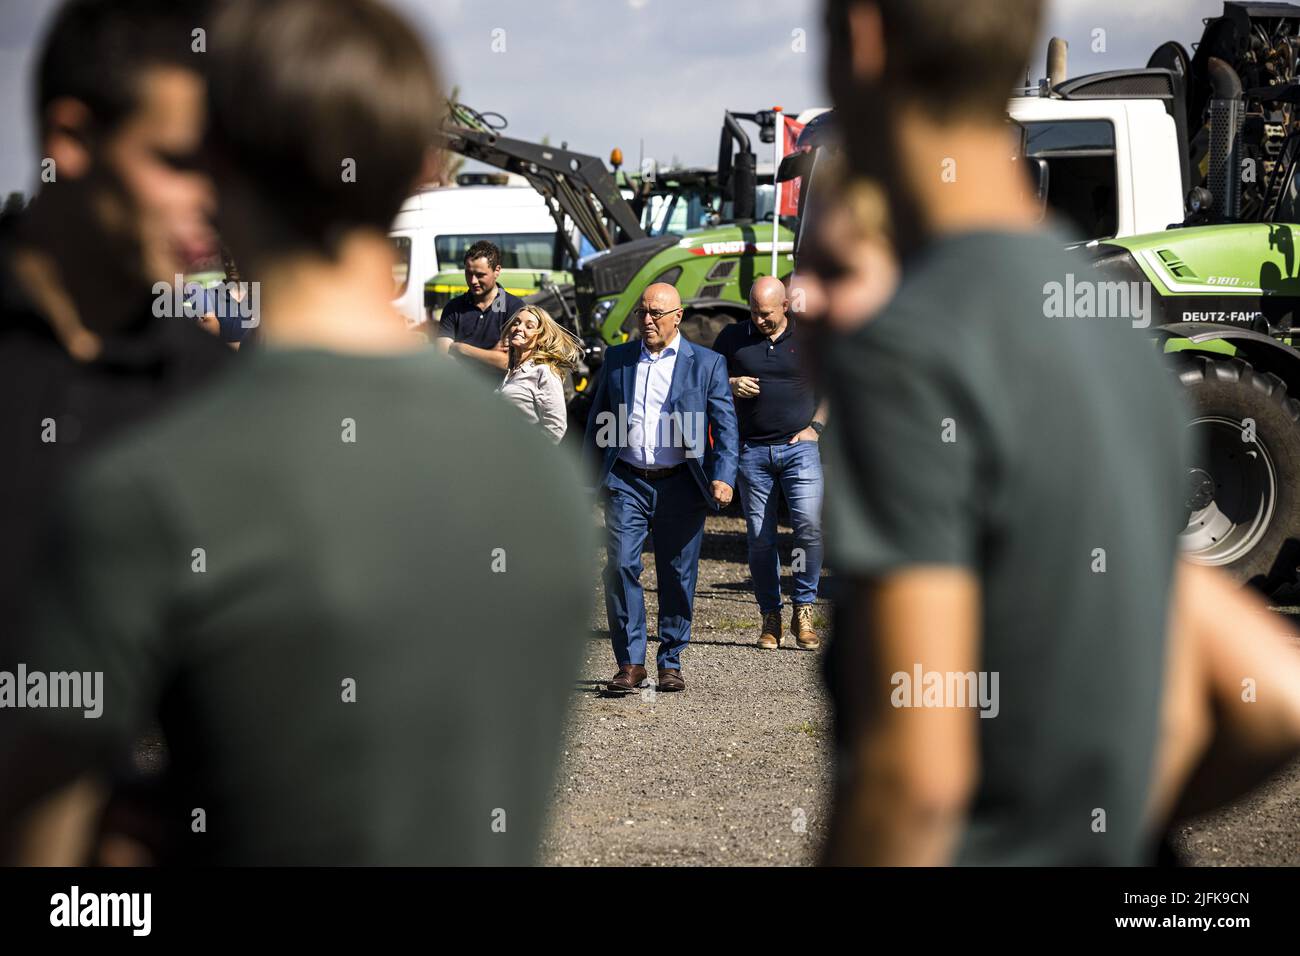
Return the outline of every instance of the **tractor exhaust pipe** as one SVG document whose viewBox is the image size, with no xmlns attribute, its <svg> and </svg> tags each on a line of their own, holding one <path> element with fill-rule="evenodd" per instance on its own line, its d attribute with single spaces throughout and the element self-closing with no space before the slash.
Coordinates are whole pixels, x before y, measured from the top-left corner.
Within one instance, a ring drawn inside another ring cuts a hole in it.
<svg viewBox="0 0 1300 956">
<path fill-rule="evenodd" d="M 1068 42 L 1061 37 L 1052 37 L 1048 46 L 1046 69 L 1047 84 L 1049 92 L 1067 79 Z"/>
<path fill-rule="evenodd" d="M 737 119 L 730 111 L 724 111 L 724 124 L 721 136 L 718 166 L 718 182 L 723 197 L 731 199 L 733 203 L 732 218 L 736 220 L 752 220 L 755 212 L 756 168 L 756 156 L 752 150 L 749 138 Z"/>
<path fill-rule="evenodd" d="M 1212 197 L 1215 216 L 1221 221 L 1233 221 L 1239 217 L 1241 201 L 1240 144 L 1244 115 L 1243 87 L 1237 72 L 1224 60 L 1210 56 L 1207 66 L 1212 91 L 1209 107 L 1209 147 L 1207 184 Z"/>
</svg>

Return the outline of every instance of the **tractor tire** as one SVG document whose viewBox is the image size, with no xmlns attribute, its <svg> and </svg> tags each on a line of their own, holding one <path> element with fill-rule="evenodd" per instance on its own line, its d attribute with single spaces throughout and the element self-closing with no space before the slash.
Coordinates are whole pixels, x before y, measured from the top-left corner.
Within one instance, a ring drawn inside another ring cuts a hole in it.
<svg viewBox="0 0 1300 956">
<path fill-rule="evenodd" d="M 684 316 L 680 325 L 680 331 L 691 343 L 711 349 L 719 333 L 726 327 L 736 320 L 735 316 L 725 312 L 705 311 L 687 311 Z"/>
<path fill-rule="evenodd" d="M 1185 353 L 1174 356 L 1174 370 L 1192 405 L 1193 455 L 1185 493 L 1189 519 L 1180 539 L 1184 556 L 1193 562 L 1220 567 L 1238 581 L 1272 595 L 1295 584 L 1300 557 L 1300 402 L 1289 396 L 1284 381 L 1272 373 L 1261 372 L 1241 358 Z M 1254 441 L 1249 441 L 1246 429 L 1254 422 Z"/>
</svg>

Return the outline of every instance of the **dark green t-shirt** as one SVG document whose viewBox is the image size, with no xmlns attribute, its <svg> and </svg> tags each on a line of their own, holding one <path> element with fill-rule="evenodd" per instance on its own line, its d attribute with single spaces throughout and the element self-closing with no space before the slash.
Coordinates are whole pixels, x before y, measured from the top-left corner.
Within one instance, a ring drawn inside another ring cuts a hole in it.
<svg viewBox="0 0 1300 956">
<path fill-rule="evenodd" d="M 999 674 L 997 716 L 978 719 L 980 776 L 958 860 L 968 864 L 1143 863 L 1149 842 L 1142 818 L 1150 782 L 1162 681 L 1168 595 L 1183 516 L 1181 505 L 1186 418 L 1174 383 L 1150 337 L 1129 318 L 1049 318 L 1049 296 L 1098 278 L 1088 263 L 1065 251 L 1051 234 L 978 233 L 943 239 L 908 263 L 896 298 L 878 317 L 827 352 L 833 418 L 824 440 L 827 497 L 825 533 L 834 570 L 871 579 L 916 564 L 966 567 L 976 575 L 982 591 L 982 671 Z M 832 654 L 831 686 L 869 692 L 836 670 Z M 859 630 L 836 640 L 870 639 Z"/>
<path fill-rule="evenodd" d="M 26 662 L 29 669 L 104 671 L 104 710 L 99 720 L 53 714 L 65 739 L 119 745 L 157 718 L 168 739 L 176 799 L 171 810 L 182 857 L 199 862 L 266 864 L 518 864 L 532 861 L 549 799 L 566 705 L 588 628 L 594 553 L 589 512 L 575 464 L 456 363 L 427 353 L 376 357 L 265 348 L 228 376 L 98 458 L 70 491 L 58 549 Z M 194 808 L 205 810 L 206 833 L 192 832 Z"/>
</svg>

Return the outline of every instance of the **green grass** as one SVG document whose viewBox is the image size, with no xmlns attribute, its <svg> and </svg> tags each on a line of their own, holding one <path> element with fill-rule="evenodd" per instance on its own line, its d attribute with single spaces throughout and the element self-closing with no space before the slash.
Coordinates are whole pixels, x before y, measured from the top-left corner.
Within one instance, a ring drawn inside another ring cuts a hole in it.
<svg viewBox="0 0 1300 956">
<path fill-rule="evenodd" d="M 709 626 L 714 629 L 727 631 L 748 629 L 756 627 L 761 624 L 761 617 L 756 614 L 754 616 L 741 618 L 733 617 L 719 617 Z"/>
<path fill-rule="evenodd" d="M 743 617 L 731 617 L 721 616 L 713 619 L 713 623 L 706 625 L 717 630 L 743 630 L 751 628 L 757 628 L 762 622 L 761 616 L 756 610 L 752 615 Z M 820 630 L 826 628 L 829 624 L 829 617 L 819 609 L 814 611 L 814 627 Z M 788 631 L 790 620 L 790 611 L 788 607 L 782 611 L 782 619 L 783 627 Z"/>
<path fill-rule="evenodd" d="M 791 725 L 785 729 L 793 732 L 802 734 L 814 740 L 819 740 L 823 736 L 824 730 L 814 721 L 805 720 L 800 725 Z"/>
</svg>

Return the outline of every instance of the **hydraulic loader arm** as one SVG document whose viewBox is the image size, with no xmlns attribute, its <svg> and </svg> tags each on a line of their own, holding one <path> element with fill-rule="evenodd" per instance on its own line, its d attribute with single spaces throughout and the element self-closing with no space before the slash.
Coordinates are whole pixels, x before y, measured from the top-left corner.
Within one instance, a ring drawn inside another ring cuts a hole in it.
<svg viewBox="0 0 1300 956">
<path fill-rule="evenodd" d="M 600 159 L 590 155 L 502 136 L 497 130 L 488 127 L 474 111 L 455 104 L 442 128 L 439 145 L 462 156 L 522 176 L 545 198 L 571 256 L 576 261 L 580 254 L 568 233 L 567 218 L 596 250 L 606 251 L 619 242 L 645 237 L 636 213 L 620 193 L 614 180 Z"/>
</svg>

